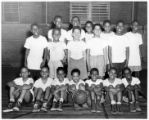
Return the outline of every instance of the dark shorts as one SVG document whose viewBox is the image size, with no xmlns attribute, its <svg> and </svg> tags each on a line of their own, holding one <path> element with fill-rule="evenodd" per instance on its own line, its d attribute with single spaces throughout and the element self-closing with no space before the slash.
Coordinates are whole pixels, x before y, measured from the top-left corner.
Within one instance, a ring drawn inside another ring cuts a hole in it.
<svg viewBox="0 0 149 120">
<path fill-rule="evenodd" d="M 35 70 L 29 69 L 30 74 L 31 76 L 34 80 L 35 81 L 40 78 L 40 70 Z"/>
</svg>

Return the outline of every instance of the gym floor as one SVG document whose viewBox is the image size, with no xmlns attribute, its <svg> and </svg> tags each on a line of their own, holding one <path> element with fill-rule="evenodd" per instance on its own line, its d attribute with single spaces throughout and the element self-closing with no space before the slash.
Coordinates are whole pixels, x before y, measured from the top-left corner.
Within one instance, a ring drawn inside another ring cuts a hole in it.
<svg viewBox="0 0 149 120">
<path fill-rule="evenodd" d="M 131 113 L 130 114 L 128 105 L 125 103 L 123 103 L 123 108 L 122 106 L 123 114 L 119 115 L 112 115 L 110 112 L 110 106 L 107 102 L 105 105 L 105 107 L 103 107 L 103 111 L 105 112 L 97 113 L 92 113 L 88 110 L 84 110 L 76 111 L 74 110 L 71 104 L 64 104 L 63 111 L 64 112 L 52 112 L 48 111 L 47 113 L 43 112 L 36 113 L 32 113 L 32 105 L 24 106 L 23 107 L 20 112 L 16 112 L 2 113 L 2 118 L 40 118 L 124 118 L 138 118 L 140 119 L 147 118 L 147 102 L 146 98 L 147 94 L 147 70 L 145 69 L 140 72 L 141 88 L 142 86 L 143 97 L 140 97 L 140 103 L 142 110 L 142 112 Z M 7 108 L 8 98 L 8 89 L 6 86 L 6 84 L 7 82 L 12 80 L 17 77 L 19 72 L 19 68 L 16 68 L 8 66 L 4 66 L 3 68 L 2 66 L 2 110 L 6 109 Z"/>
</svg>

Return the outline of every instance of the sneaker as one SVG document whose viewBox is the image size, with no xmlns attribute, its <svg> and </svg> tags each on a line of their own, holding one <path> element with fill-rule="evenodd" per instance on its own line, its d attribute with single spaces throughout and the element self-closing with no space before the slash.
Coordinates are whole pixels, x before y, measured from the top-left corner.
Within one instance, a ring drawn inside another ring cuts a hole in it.
<svg viewBox="0 0 149 120">
<path fill-rule="evenodd" d="M 111 114 L 117 114 L 116 105 L 111 105 Z"/>
<path fill-rule="evenodd" d="M 52 105 L 51 111 L 56 111 L 57 110 L 56 107 L 57 102 L 54 101 Z"/>
<path fill-rule="evenodd" d="M 17 101 L 15 107 L 13 107 L 13 110 L 16 111 L 20 111 L 21 105 L 21 104 L 18 100 L 18 103 Z"/>
<path fill-rule="evenodd" d="M 80 110 L 83 109 L 79 106 L 81 105 L 75 104 L 74 104 L 74 109 L 76 110 Z"/>
<path fill-rule="evenodd" d="M 59 104 L 57 110 L 61 112 L 63 111 L 62 106 L 62 102 L 59 102 Z"/>
<path fill-rule="evenodd" d="M 15 102 L 9 101 L 8 106 L 7 105 L 8 109 L 12 109 L 14 106 Z"/>
<path fill-rule="evenodd" d="M 96 105 L 94 100 L 92 100 L 91 103 L 91 112 L 94 113 L 96 112 Z"/>
<path fill-rule="evenodd" d="M 97 100 L 96 107 L 96 112 L 98 113 L 102 112 L 102 109 L 101 104 L 99 100 Z"/>
<path fill-rule="evenodd" d="M 141 112 L 142 110 L 138 102 L 137 101 L 135 105 L 136 107 L 136 111 Z"/>
<path fill-rule="evenodd" d="M 123 113 L 121 109 L 121 104 L 118 104 L 117 107 L 117 112 L 118 114 L 122 114 Z"/>
<path fill-rule="evenodd" d="M 136 111 L 134 104 L 135 103 L 130 103 L 129 108 L 131 113 L 132 112 L 133 114 L 133 112 L 137 112 Z"/>
<path fill-rule="evenodd" d="M 33 112 L 39 112 L 40 111 L 39 104 L 35 103 L 34 106 L 32 113 Z"/>
<path fill-rule="evenodd" d="M 42 108 L 41 106 L 41 111 L 47 112 L 48 111 L 47 108 L 47 103 L 43 103 Z"/>
</svg>

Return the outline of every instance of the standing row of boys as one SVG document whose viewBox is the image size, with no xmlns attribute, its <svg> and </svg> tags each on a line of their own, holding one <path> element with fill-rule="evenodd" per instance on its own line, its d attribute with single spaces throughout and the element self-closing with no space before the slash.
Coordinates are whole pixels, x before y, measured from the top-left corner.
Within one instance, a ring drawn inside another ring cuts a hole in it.
<svg viewBox="0 0 149 120">
<path fill-rule="evenodd" d="M 41 111 L 39 110 L 47 111 L 47 105 L 50 98 L 54 97 L 51 110 L 55 110 L 62 111 L 62 105 L 63 101 L 67 98 L 67 94 L 72 93 L 72 96 L 78 90 L 83 90 L 87 92 L 89 97 L 91 100 L 91 112 L 101 112 L 100 104 L 105 97 L 102 93 L 103 87 L 107 91 L 107 95 L 109 96 L 112 109 L 111 108 L 112 113 L 121 113 L 121 108 L 122 92 L 128 93 L 129 102 L 131 112 L 141 111 L 138 101 L 138 93 L 140 90 L 140 79 L 131 76 L 131 71 L 136 72 L 137 75 L 141 69 L 141 57 L 139 48 L 142 43 L 142 36 L 138 32 L 138 22 L 134 21 L 132 24 L 132 31 L 130 32 L 124 33 L 124 21 L 119 21 L 116 25 L 116 33 L 111 31 L 111 22 L 107 20 L 103 24 L 104 31 L 102 31 L 102 26 L 99 24 L 94 24 L 90 21 L 87 21 L 85 25 L 85 32 L 80 27 L 80 19 L 76 16 L 72 18 L 72 23 L 73 27 L 71 30 L 67 31 L 61 28 L 62 26 L 62 17 L 56 16 L 54 20 L 55 27 L 48 32 L 48 42 L 45 37 L 41 36 L 39 30 L 39 26 L 36 24 L 32 24 L 31 29 L 33 35 L 27 39 L 24 45 L 26 49 L 25 60 L 25 67 L 21 69 L 21 77 L 16 79 L 12 82 L 8 83 L 10 87 L 10 101 L 8 107 L 13 109 L 19 111 L 24 99 L 27 103 L 32 99 L 30 98 L 33 94 L 34 107 L 33 111 L 36 112 Z M 68 80 L 66 77 L 65 71 L 63 67 L 66 64 L 68 64 L 68 70 L 67 74 Z M 109 75 L 107 79 L 103 80 L 106 72 L 107 70 Z M 126 77 L 121 80 L 122 76 L 122 70 L 124 70 L 124 75 Z M 44 67 L 46 62 L 48 60 L 48 67 Z M 74 104 L 75 109 L 81 106 Z M 34 80 L 28 77 L 30 73 Z M 82 106 L 87 108 L 87 103 Z M 18 98 L 16 104 L 15 102 L 15 98 Z M 89 72 L 91 79 L 88 79 Z M 114 96 L 117 97 L 116 101 Z M 87 80 L 84 82 L 85 78 Z M 125 67 L 130 67 L 128 68 L 124 68 Z"/>
</svg>

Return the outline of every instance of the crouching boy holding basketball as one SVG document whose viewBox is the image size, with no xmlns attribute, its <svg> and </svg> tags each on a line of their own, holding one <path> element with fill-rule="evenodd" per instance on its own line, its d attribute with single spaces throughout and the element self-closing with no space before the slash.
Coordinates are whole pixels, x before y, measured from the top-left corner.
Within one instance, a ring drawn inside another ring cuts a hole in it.
<svg viewBox="0 0 149 120">
<path fill-rule="evenodd" d="M 110 98 L 111 104 L 111 113 L 113 114 L 122 113 L 121 108 L 122 91 L 124 88 L 124 87 L 122 83 L 121 79 L 117 78 L 117 72 L 116 68 L 111 68 L 108 73 L 109 74 L 109 78 L 108 78 L 105 80 L 104 80 L 103 84 Z M 117 101 L 115 100 L 117 99 Z M 116 96 L 116 99 L 115 98 Z"/>
<path fill-rule="evenodd" d="M 99 74 L 99 72 L 97 68 L 92 68 L 90 72 L 91 78 L 91 79 L 85 81 L 86 84 L 85 85 L 87 91 L 89 91 L 89 93 L 91 100 L 91 112 L 101 112 L 101 99 L 102 95 L 103 81 L 102 79 L 97 79 L 97 78 Z"/>
<path fill-rule="evenodd" d="M 35 102 L 33 108 L 33 112 L 39 112 L 41 110 L 46 112 L 47 110 L 47 106 L 49 99 L 50 94 L 51 84 L 53 80 L 53 78 L 52 80 L 49 76 L 49 69 L 46 67 L 42 67 L 41 70 L 41 77 L 37 80 L 36 81 L 34 85 L 33 91 L 34 89 L 34 94 Z"/>
<path fill-rule="evenodd" d="M 80 70 L 78 69 L 73 69 L 71 72 L 72 79 L 69 83 L 69 87 L 68 89 L 72 96 L 72 98 L 74 105 L 75 110 L 78 110 L 83 108 L 81 107 L 85 108 L 88 108 L 87 101 L 87 92 L 85 90 L 85 83 L 84 81 L 80 79 Z"/>
<path fill-rule="evenodd" d="M 32 78 L 29 78 L 29 74 L 30 74 L 27 68 L 25 67 L 24 66 L 21 70 L 20 77 L 15 79 L 15 80 L 12 81 L 7 84 L 10 88 L 9 94 L 10 96 L 10 100 L 8 105 L 8 109 L 13 109 L 13 111 L 19 111 L 21 107 L 22 103 L 29 103 L 31 102 L 33 97 L 32 96 L 32 87 L 34 82 Z"/>
<path fill-rule="evenodd" d="M 69 82 L 70 81 L 66 78 L 65 77 L 65 71 L 63 67 L 58 67 L 57 72 L 57 78 L 54 79 L 52 83 L 52 87 L 50 88 L 53 90 L 51 90 L 54 96 L 53 102 L 52 106 L 51 111 L 57 111 L 55 110 L 59 111 L 63 111 L 62 106 L 62 105 L 65 99 L 66 101 L 67 97 L 67 90 Z M 58 108 L 57 106 L 58 104 Z"/>
</svg>

